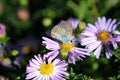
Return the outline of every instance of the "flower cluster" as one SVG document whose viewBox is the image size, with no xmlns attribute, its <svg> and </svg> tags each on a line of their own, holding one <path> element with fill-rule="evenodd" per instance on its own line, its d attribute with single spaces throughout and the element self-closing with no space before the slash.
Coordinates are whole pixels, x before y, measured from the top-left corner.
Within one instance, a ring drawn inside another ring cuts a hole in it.
<svg viewBox="0 0 120 80">
<path fill-rule="evenodd" d="M 85 23 L 84 23 L 77 19 L 74 19 L 70 18 L 69 20 L 65 21 L 63 20 L 51 30 L 49 37 L 50 38 L 44 37 L 42 37 L 43 41 L 42 40 L 42 45 L 46 47 L 46 49 L 50 50 L 50 52 L 46 53 L 43 57 L 39 54 L 38 56 L 34 56 L 34 58 L 29 61 L 29 66 L 28 64 L 26 70 L 27 76 L 26 74 L 26 79 L 43 80 L 64 80 L 66 76 L 70 75 L 67 72 L 67 63 L 71 63 L 75 64 L 76 60 L 81 60 L 87 56 L 90 56 L 90 54 L 92 51 L 97 59 L 100 57 L 100 56 L 102 49 L 105 49 L 105 53 L 107 58 L 110 58 L 112 55 L 110 48 L 113 46 L 114 49 L 118 48 L 117 42 L 120 42 L 120 32 L 116 30 L 118 23 L 116 23 L 116 19 L 112 20 L 113 19 L 108 19 L 108 20 L 104 17 L 100 18 L 100 16 L 97 21 L 96 21 L 94 25 L 89 23 L 88 23 L 86 27 Z M 79 34 L 75 31 L 80 31 L 76 29 L 81 29 L 77 27 L 82 27 L 82 29 L 83 31 L 80 33 L 79 38 L 76 38 L 76 34 Z"/>
</svg>

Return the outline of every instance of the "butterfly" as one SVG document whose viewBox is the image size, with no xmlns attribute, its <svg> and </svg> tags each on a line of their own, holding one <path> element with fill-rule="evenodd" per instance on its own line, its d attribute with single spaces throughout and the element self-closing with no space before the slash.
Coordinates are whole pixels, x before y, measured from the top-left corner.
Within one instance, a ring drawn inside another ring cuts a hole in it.
<svg viewBox="0 0 120 80">
<path fill-rule="evenodd" d="M 54 26 L 52 30 L 51 31 L 51 36 L 56 39 L 60 40 L 62 42 L 67 43 L 71 42 L 72 32 L 73 28 L 72 30 L 72 24 L 69 22 L 64 22 L 64 23 Z"/>
</svg>

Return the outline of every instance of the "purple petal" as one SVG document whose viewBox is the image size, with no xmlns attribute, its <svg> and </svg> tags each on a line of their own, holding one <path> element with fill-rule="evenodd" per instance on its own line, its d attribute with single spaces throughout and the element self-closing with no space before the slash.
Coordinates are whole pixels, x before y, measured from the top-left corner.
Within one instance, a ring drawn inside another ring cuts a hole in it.
<svg viewBox="0 0 120 80">
<path fill-rule="evenodd" d="M 113 32 L 118 26 L 117 23 L 116 25 L 115 23 L 112 28 Z"/>
<path fill-rule="evenodd" d="M 36 60 L 40 63 L 44 62 L 43 61 L 41 58 L 41 55 L 39 54 L 40 57 L 38 59 L 38 56 L 34 55 L 36 56 L 34 56 Z"/>
<path fill-rule="evenodd" d="M 110 24 L 108 28 L 108 31 L 112 31 L 112 28 L 115 23 L 116 23 L 116 19 L 114 19 Z"/>
<path fill-rule="evenodd" d="M 49 58 L 49 62 L 50 62 L 54 59 L 59 55 L 59 50 L 53 50 L 55 51 L 48 52 L 48 53 L 44 55 L 43 59 L 45 60 L 46 57 Z"/>
<path fill-rule="evenodd" d="M 107 31 L 108 28 L 112 20 L 113 19 L 108 19 L 106 23 L 105 30 Z"/>
<path fill-rule="evenodd" d="M 81 35 L 88 36 L 97 36 L 93 33 L 88 31 L 83 32 L 85 33 L 81 33 Z"/>
<path fill-rule="evenodd" d="M 99 30 L 100 30 L 100 27 L 97 21 L 95 23 L 96 28 Z"/>
<path fill-rule="evenodd" d="M 60 49 L 60 47 L 58 43 L 48 38 L 44 37 L 41 38 L 45 41 L 42 41 L 43 45 L 45 45 L 47 49 L 52 50 Z"/>
<path fill-rule="evenodd" d="M 103 26 L 105 30 L 106 24 L 106 18 L 104 17 L 102 17 L 102 28 Z"/>
<path fill-rule="evenodd" d="M 62 65 L 62 67 L 66 67 L 68 64 L 64 61 L 66 60 L 63 60 L 61 61 L 57 64 L 61 64 L 58 66 Z"/>
<path fill-rule="evenodd" d="M 75 64 L 75 59 L 73 55 L 71 54 L 75 54 L 70 52 L 68 58 L 68 62 L 71 63 Z"/>
<path fill-rule="evenodd" d="M 113 55 L 111 53 L 108 45 L 106 45 L 106 57 L 109 58 Z"/>
<path fill-rule="evenodd" d="M 81 39 L 81 45 L 88 45 L 89 44 L 97 41 L 97 37 L 89 37 Z"/>
<path fill-rule="evenodd" d="M 88 52 L 88 49 L 81 48 L 75 47 L 74 48 L 80 51 Z"/>
<path fill-rule="evenodd" d="M 119 42 L 120 42 L 120 36 L 118 36 L 111 39 L 114 41 Z"/>
<path fill-rule="evenodd" d="M 97 48 L 101 43 L 101 41 L 97 41 L 95 42 L 90 44 L 85 47 L 87 48 L 91 51 L 90 52 Z"/>
<path fill-rule="evenodd" d="M 111 33 L 118 35 L 120 35 L 120 32 L 118 31 L 114 31 Z"/>
<path fill-rule="evenodd" d="M 99 16 L 98 18 L 98 25 L 101 31 L 102 29 L 103 31 L 104 26 L 103 28 L 102 21 L 102 20 Z"/>
<path fill-rule="evenodd" d="M 39 77 L 41 76 L 36 76 L 36 77 L 31 80 L 39 80 Z"/>
<path fill-rule="evenodd" d="M 92 24 L 88 24 L 88 27 L 85 29 L 95 33 L 96 31 L 97 33 L 97 28 L 93 25 Z"/>
<path fill-rule="evenodd" d="M 55 59 L 53 62 L 54 65 L 56 65 L 61 61 L 59 59 Z"/>
<path fill-rule="evenodd" d="M 54 75 L 50 75 L 51 79 L 52 80 L 57 80 L 58 78 L 53 74 Z M 55 72 L 55 74 L 56 74 L 56 73 Z"/>
<path fill-rule="evenodd" d="M 26 79 L 30 79 L 36 77 L 38 74 L 39 76 L 39 71 L 35 71 L 33 72 L 32 72 L 26 75 Z"/>
<path fill-rule="evenodd" d="M 94 54 L 96 57 L 98 59 L 100 55 L 102 47 L 102 45 L 98 45 L 100 46 L 94 51 Z"/>
<path fill-rule="evenodd" d="M 69 18 L 67 21 L 72 23 L 73 29 L 76 29 L 78 24 L 80 21 L 81 20 L 77 19 Z"/>
<path fill-rule="evenodd" d="M 82 55 L 91 55 L 88 53 L 88 49 L 87 51 L 83 51 L 76 48 L 74 48 L 73 51 L 74 53 L 78 53 Z"/>
<path fill-rule="evenodd" d="M 26 71 L 26 73 L 30 73 L 36 71 L 37 71 L 37 69 L 29 66 L 27 66 Z"/>
<path fill-rule="evenodd" d="M 114 49 L 118 48 L 118 46 L 116 42 L 115 41 L 111 41 L 112 45 L 113 45 Z"/>
<path fill-rule="evenodd" d="M 35 64 L 39 66 L 40 64 L 37 60 L 33 59 L 30 60 Z"/>
<path fill-rule="evenodd" d="M 39 66 L 34 63 L 31 61 L 29 61 L 30 66 L 35 68 L 39 69 Z"/>
</svg>

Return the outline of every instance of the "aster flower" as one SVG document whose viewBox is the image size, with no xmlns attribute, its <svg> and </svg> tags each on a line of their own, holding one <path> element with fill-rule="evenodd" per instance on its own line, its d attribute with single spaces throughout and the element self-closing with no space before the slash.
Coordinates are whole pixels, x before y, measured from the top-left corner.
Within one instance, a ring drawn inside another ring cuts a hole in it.
<svg viewBox="0 0 120 80">
<path fill-rule="evenodd" d="M 55 57 L 53 56 L 44 55 L 43 57 L 39 54 L 36 56 L 35 54 L 34 58 L 29 61 L 29 65 L 27 65 L 26 70 L 27 76 L 26 74 L 26 79 L 41 80 L 65 80 L 65 76 L 66 76 L 70 75 L 66 72 L 67 70 L 66 65 L 67 67 L 67 62 L 66 64 L 64 60 L 55 59 Z"/>
<path fill-rule="evenodd" d="M 52 40 L 46 37 L 42 37 L 42 39 L 45 41 L 42 42 L 45 47 L 46 45 L 47 50 L 48 49 L 52 51 L 49 53 L 49 55 L 53 55 L 58 56 L 59 55 L 63 57 L 64 57 L 64 56 L 68 58 L 68 62 L 71 63 L 75 64 L 75 59 L 78 58 L 76 59 L 81 59 L 82 61 L 82 57 L 85 58 L 87 54 L 88 57 L 89 53 L 86 53 L 89 51 L 87 49 L 81 48 L 76 47 L 76 44 L 74 42 L 66 43 L 62 43 L 55 40 Z"/>
<path fill-rule="evenodd" d="M 113 55 L 112 54 L 110 51 L 110 45 L 112 45 L 115 50 L 118 46 L 117 43 L 118 42 L 120 42 L 120 32 L 116 30 L 118 24 L 116 24 L 116 19 L 112 19 L 114 20 L 110 19 L 106 20 L 106 18 L 104 17 L 100 18 L 100 16 L 97 21 L 96 21 L 94 25 L 92 24 L 87 24 L 87 26 L 84 32 L 82 33 L 81 34 L 82 38 L 80 38 L 81 45 L 86 46 L 86 49 L 87 47 L 90 51 L 90 52 L 94 51 L 94 56 L 95 54 L 96 58 L 99 58 L 102 48 L 103 47 L 105 47 L 105 53 L 107 58 L 109 58 Z"/>
</svg>

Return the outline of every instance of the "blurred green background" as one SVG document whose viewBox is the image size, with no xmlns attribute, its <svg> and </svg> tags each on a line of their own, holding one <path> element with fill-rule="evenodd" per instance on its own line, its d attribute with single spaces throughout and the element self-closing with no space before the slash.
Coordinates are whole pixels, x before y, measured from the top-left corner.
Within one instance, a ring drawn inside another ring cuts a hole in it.
<svg viewBox="0 0 120 80">
<path fill-rule="evenodd" d="M 108 18 L 114 18 L 120 21 L 120 0 L 0 0 L 0 23 L 2 23 L 6 25 L 6 32 L 8 37 L 10 38 L 7 44 L 8 47 L 5 47 L 7 53 L 12 53 L 11 51 L 14 49 L 18 50 L 19 52 L 23 51 L 22 53 L 30 53 L 32 54 L 23 54 L 24 58 L 20 62 L 21 67 L 18 67 L 17 69 L 5 67 L 2 64 L 0 67 L 0 74 L 2 77 L 3 75 L 5 80 L 24 80 L 25 74 L 25 66 L 27 65 L 28 61 L 34 54 L 43 53 L 44 53 L 44 47 L 42 47 L 41 42 L 41 38 L 42 36 L 46 36 L 46 31 L 50 30 L 53 26 L 57 24 L 62 20 L 66 20 L 69 18 L 74 18 L 82 20 L 80 21 L 84 21 L 87 23 L 93 23 L 98 17 L 99 16 L 104 16 Z M 87 58 L 82 61 L 78 61 L 77 60 L 76 65 L 70 64 L 68 70 L 71 75 L 68 79 L 69 80 L 119 80 L 120 78 L 120 53 L 119 55 L 120 50 L 119 49 L 114 51 L 114 55 L 115 54 L 112 58 L 108 59 L 103 55 L 102 55 L 100 59 L 96 59 L 92 56 Z M 13 62 L 17 59 L 14 58 L 17 56 L 9 55 L 11 62 Z M 26 39 L 28 43 L 27 45 L 31 44 L 33 48 L 27 46 L 27 50 L 26 49 Z M 29 48 L 30 50 L 31 48 L 33 52 L 29 52 Z M 37 43 L 31 43 L 35 41 Z M 21 48 L 21 44 L 23 44 L 22 46 Z M 28 52 L 24 52 L 24 51 L 28 51 Z M 31 40 L 31 42 L 28 41 Z M 27 39 L 25 38 L 28 37 Z M 17 44 L 17 49 L 16 47 Z"/>
</svg>

